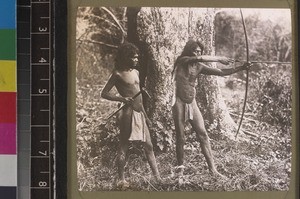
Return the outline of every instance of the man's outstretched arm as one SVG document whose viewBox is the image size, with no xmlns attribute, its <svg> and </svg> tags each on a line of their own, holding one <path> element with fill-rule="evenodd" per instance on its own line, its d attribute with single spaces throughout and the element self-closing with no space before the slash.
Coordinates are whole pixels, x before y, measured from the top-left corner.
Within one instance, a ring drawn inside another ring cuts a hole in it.
<svg viewBox="0 0 300 199">
<path fill-rule="evenodd" d="M 221 63 L 225 65 L 227 65 L 233 62 L 234 61 L 230 58 L 219 56 L 202 55 L 200 56 L 184 56 L 179 58 L 177 62 L 180 64 L 184 64 L 182 65 L 189 64 L 199 62 L 217 62 Z"/>
<path fill-rule="evenodd" d="M 202 74 L 211 75 L 221 76 L 225 76 L 233 74 L 242 70 L 246 70 L 247 68 L 250 64 L 246 63 L 241 66 L 236 67 L 232 68 L 221 69 L 215 68 L 210 67 L 204 64 L 200 63 L 202 66 L 201 74 L 202 72 Z"/>
</svg>

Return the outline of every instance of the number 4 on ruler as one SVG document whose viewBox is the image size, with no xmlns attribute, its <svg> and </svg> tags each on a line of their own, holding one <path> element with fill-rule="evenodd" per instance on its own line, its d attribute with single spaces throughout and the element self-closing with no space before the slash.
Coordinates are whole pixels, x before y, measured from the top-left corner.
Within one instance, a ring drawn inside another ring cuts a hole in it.
<svg viewBox="0 0 300 199">
<path fill-rule="evenodd" d="M 47 62 L 46 59 L 45 60 L 42 56 L 41 59 L 40 58 L 39 63 L 43 63 Z"/>
</svg>

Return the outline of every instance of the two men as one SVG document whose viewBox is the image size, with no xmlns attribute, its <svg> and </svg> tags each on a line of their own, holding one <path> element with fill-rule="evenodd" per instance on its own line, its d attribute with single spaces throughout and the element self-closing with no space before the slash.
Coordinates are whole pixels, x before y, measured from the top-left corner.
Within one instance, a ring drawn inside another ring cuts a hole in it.
<svg viewBox="0 0 300 199">
<path fill-rule="evenodd" d="M 126 183 L 124 175 L 125 158 L 128 148 L 129 141 L 140 140 L 144 143 L 145 150 L 147 158 L 153 173 L 156 179 L 160 180 L 160 178 L 154 154 L 149 131 L 147 124 L 149 125 L 150 121 L 145 112 L 142 102 L 142 96 L 140 95 L 133 99 L 132 97 L 140 91 L 138 70 L 134 69 L 138 62 L 138 50 L 133 44 L 125 43 L 118 50 L 116 58 L 115 69 L 109 79 L 102 92 L 102 97 L 106 99 L 125 103 L 126 105 L 122 110 L 118 117 L 118 122 L 120 130 L 120 146 L 118 154 L 118 169 L 119 179 L 121 183 Z M 186 121 L 190 122 L 200 141 L 202 151 L 205 157 L 211 172 L 215 175 L 222 176 L 216 169 L 213 159 L 209 140 L 201 113 L 195 101 L 195 85 L 197 77 L 201 74 L 222 76 L 229 75 L 247 68 L 247 64 L 236 68 L 222 69 L 210 68 L 201 62 L 218 62 L 228 65 L 233 60 L 223 57 L 218 57 L 201 55 L 204 47 L 200 44 L 190 39 L 186 44 L 182 53 L 176 60 L 173 73 L 175 78 L 176 93 L 176 99 L 173 108 L 173 116 L 175 124 L 176 134 L 176 150 L 178 163 L 179 167 L 183 168 L 184 158 L 184 153 L 183 149 L 184 141 L 184 126 Z M 119 97 L 108 92 L 115 86 L 120 95 Z"/>
</svg>

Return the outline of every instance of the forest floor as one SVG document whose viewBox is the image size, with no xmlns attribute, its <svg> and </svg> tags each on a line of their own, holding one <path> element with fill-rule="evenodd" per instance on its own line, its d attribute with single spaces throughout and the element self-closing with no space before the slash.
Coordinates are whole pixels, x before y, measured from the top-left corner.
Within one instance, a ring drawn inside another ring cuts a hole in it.
<svg viewBox="0 0 300 199">
<path fill-rule="evenodd" d="M 185 167 L 183 175 L 179 176 L 176 172 L 176 161 L 175 148 L 173 147 L 164 152 L 155 152 L 159 170 L 164 182 L 160 183 L 155 182 L 141 146 L 139 143 L 131 143 L 129 151 L 128 160 L 125 169 L 126 180 L 130 183 L 128 188 L 116 187 L 117 178 L 116 159 L 116 145 L 107 147 L 114 147 L 110 154 L 101 154 L 99 147 L 92 145 L 99 137 L 98 127 L 103 118 L 107 117 L 108 113 L 115 109 L 117 105 L 100 98 L 101 85 L 92 87 L 87 84 L 83 84 L 77 87 L 77 115 L 78 177 L 79 190 L 84 191 L 110 191 L 121 190 L 144 191 L 272 191 L 277 190 L 279 191 L 288 190 L 291 176 L 291 137 L 281 129 L 263 122 L 251 122 L 251 132 L 255 132 L 258 136 L 249 136 L 247 140 L 241 141 L 237 141 L 230 139 L 221 133 L 216 131 L 209 131 L 209 135 L 216 165 L 219 172 L 227 177 L 227 179 L 223 179 L 215 177 L 210 174 L 204 157 L 201 151 L 199 143 L 194 136 L 189 136 L 186 141 L 185 150 Z M 225 96 L 226 100 L 233 96 Z M 243 95 L 240 93 L 235 93 L 235 95 Z M 189 129 L 187 133 L 192 133 Z"/>
</svg>

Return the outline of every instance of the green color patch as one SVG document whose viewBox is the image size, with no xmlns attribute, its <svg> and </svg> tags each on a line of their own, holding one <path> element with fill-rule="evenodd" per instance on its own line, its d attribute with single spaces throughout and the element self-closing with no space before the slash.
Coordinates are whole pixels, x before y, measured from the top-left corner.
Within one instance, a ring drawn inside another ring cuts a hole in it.
<svg viewBox="0 0 300 199">
<path fill-rule="evenodd" d="M 0 60 L 16 60 L 16 30 L 14 29 L 0 29 Z"/>
</svg>

